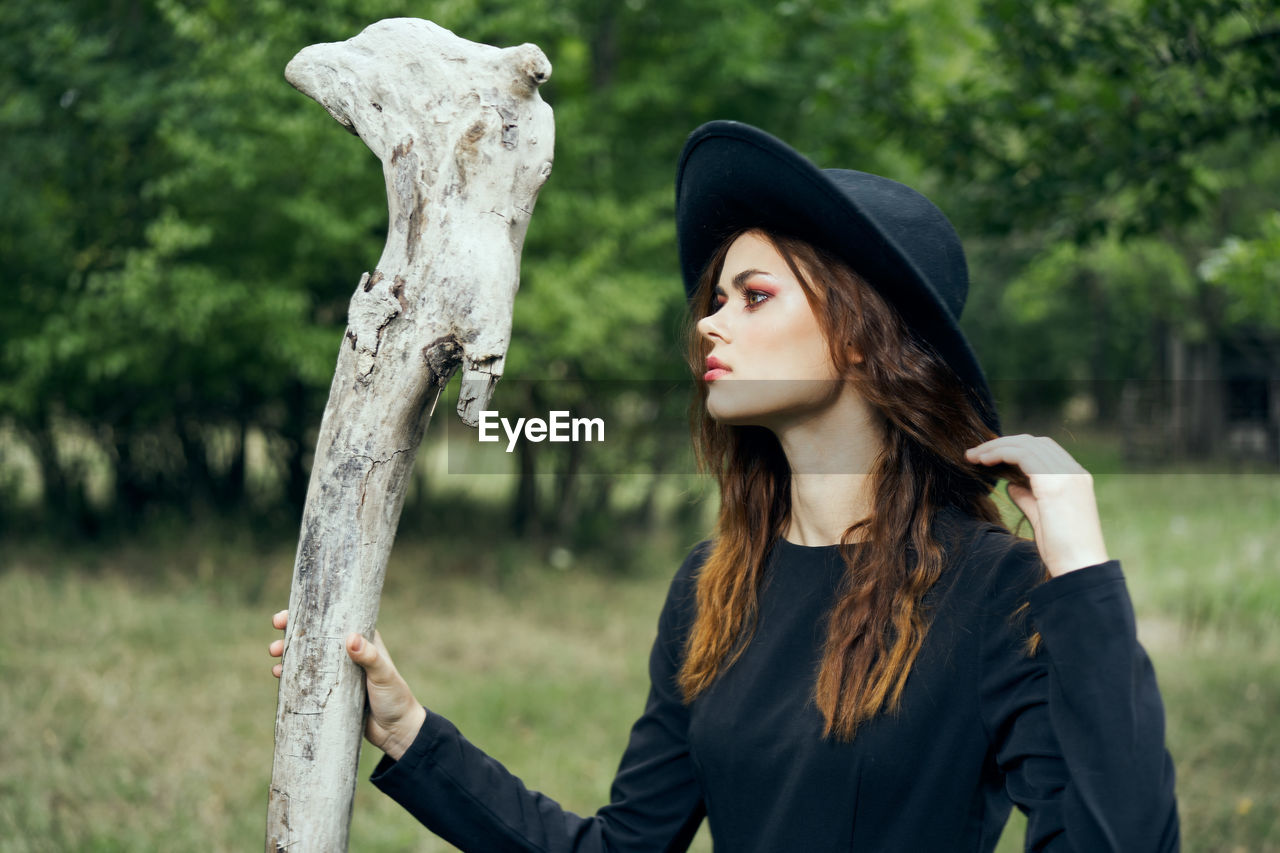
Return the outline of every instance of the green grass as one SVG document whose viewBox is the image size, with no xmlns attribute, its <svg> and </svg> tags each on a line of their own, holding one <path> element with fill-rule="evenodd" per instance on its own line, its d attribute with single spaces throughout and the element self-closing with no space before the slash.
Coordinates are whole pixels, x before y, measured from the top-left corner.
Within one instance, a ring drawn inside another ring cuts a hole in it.
<svg viewBox="0 0 1280 853">
<path fill-rule="evenodd" d="M 287 600 L 293 544 L 257 549 L 249 541 L 194 535 L 168 542 L 98 548 L 6 545 L 0 579 L 0 853 L 44 851 L 242 851 L 262 845 L 276 694 L 265 646 L 273 637 L 268 618 Z M 647 654 L 667 580 L 689 543 L 655 541 L 631 563 L 650 567 L 621 576 L 607 567 L 575 562 L 565 569 L 549 568 L 543 556 L 497 541 L 472 554 L 457 544 L 414 542 L 408 530 L 390 565 L 379 627 L 418 694 L 518 775 L 581 814 L 607 801 L 609 784 L 632 722 L 645 700 Z M 1273 728 L 1280 717 L 1280 479 L 1275 476 L 1098 475 L 1097 488 L 1109 549 L 1123 561 L 1140 619 L 1140 634 L 1155 664 L 1167 707 L 1169 744 L 1176 761 L 1186 851 L 1279 851 L 1280 739 Z M 431 851 L 448 850 L 366 781 L 378 751 L 364 751 L 351 832 L 355 851 Z M 1000 850 L 1018 850 L 1016 815 Z"/>
</svg>

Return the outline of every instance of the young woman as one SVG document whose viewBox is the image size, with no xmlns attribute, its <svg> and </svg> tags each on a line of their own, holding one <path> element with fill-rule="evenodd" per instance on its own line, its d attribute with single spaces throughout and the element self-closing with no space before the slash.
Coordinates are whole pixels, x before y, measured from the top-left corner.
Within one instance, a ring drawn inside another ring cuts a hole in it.
<svg viewBox="0 0 1280 853">
<path fill-rule="evenodd" d="M 372 780 L 443 838 L 469 851 L 683 851 L 705 816 L 718 851 L 990 851 L 1015 804 L 1028 814 L 1027 849 L 1127 853 L 1179 849 L 1172 762 L 1164 746 L 1163 709 L 1150 662 L 1139 644 L 1120 565 L 1106 553 L 1089 475 L 1050 438 L 1003 436 L 984 376 L 956 323 L 967 293 L 967 270 L 956 232 L 931 202 L 902 184 L 860 172 L 818 169 L 782 142 L 746 124 L 716 121 L 695 131 L 684 149 L 677 178 L 677 221 L 683 270 L 693 318 L 689 350 L 697 387 L 695 445 L 722 490 L 716 535 L 690 552 L 671 585 L 650 659 L 651 690 L 614 780 L 610 805 L 581 818 L 524 785 L 414 698 L 380 641 L 349 635 L 348 654 L 366 670 L 370 709 L 366 736 L 386 753 Z M 1009 496 L 1029 519 L 1036 540 L 1018 539 L 1002 526 L 991 496 L 997 472 L 1010 479 Z"/>
</svg>

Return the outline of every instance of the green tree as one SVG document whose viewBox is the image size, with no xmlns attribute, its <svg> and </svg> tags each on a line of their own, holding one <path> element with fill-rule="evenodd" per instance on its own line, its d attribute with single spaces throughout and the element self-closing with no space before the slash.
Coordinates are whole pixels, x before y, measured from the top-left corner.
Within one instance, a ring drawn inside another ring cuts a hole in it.
<svg viewBox="0 0 1280 853">
<path fill-rule="evenodd" d="M 968 326 L 996 377 L 1035 377 L 1008 387 L 1016 402 L 1046 404 L 1061 401 L 1076 379 L 1088 379 L 1104 419 L 1116 412 L 1121 376 L 1154 376 L 1168 335 L 1174 340 L 1214 340 L 1233 334 L 1222 312 L 1224 278 L 1213 284 L 1197 274 L 1201 260 L 1229 234 L 1253 231 L 1280 191 L 1277 132 L 1280 127 L 1280 10 L 1273 3 L 1139 0 L 1124 3 L 990 0 L 981 3 L 977 37 L 968 30 L 971 61 L 918 100 L 912 123 L 926 157 L 947 176 L 951 208 L 970 239 L 976 278 L 986 289 Z"/>
<path fill-rule="evenodd" d="M 1046 0 L 987 0 L 980 5 L 987 43 L 978 60 L 917 118 L 927 135 L 932 163 L 971 182 L 967 200 L 985 230 L 1001 233 L 1038 227 L 1081 243 L 1110 230 L 1121 235 L 1158 232 L 1210 209 L 1221 187 L 1203 155 L 1243 133 L 1256 143 L 1272 140 L 1280 128 L 1280 10 L 1274 3 L 1239 0 L 1132 0 L 1125 2 Z"/>
</svg>

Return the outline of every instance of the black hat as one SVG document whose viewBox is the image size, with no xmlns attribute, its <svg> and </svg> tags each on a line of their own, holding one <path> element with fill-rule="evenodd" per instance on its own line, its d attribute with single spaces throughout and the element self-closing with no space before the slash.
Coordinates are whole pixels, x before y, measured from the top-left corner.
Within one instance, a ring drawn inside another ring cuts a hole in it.
<svg viewBox="0 0 1280 853">
<path fill-rule="evenodd" d="M 898 182 L 860 171 L 819 168 L 782 141 L 750 125 L 731 121 L 712 121 L 692 132 L 684 148 L 676 176 L 676 215 L 680 259 L 686 292 L 691 299 L 701 276 L 720 244 L 732 234 L 753 227 L 802 239 L 843 259 L 899 311 L 908 325 L 941 356 L 963 382 L 985 423 L 1000 435 L 999 418 L 983 371 L 958 324 L 968 291 L 968 270 L 959 238 L 944 214 L 922 194 Z"/>
</svg>

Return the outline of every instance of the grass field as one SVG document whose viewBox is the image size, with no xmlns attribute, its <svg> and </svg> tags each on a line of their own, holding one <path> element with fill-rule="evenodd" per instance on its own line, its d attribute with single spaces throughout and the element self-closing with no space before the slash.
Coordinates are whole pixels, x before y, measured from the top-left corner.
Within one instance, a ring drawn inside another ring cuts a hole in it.
<svg viewBox="0 0 1280 853">
<path fill-rule="evenodd" d="M 47 851 L 238 851 L 261 849 L 277 684 L 269 673 L 270 614 L 287 601 L 293 543 L 263 548 L 228 536 L 196 533 L 175 541 L 96 549 L 6 542 L 0 572 L 0 853 Z M 634 562 L 649 567 L 623 575 L 582 559 L 558 570 L 513 544 L 496 543 L 473 555 L 452 544 L 421 539 L 405 529 L 389 569 L 379 625 L 400 666 L 421 697 L 520 776 L 578 812 L 590 812 L 607 800 L 609 783 L 646 689 L 645 663 L 666 582 L 690 542 L 653 540 Z M 1280 851 L 1280 557 L 1280 479 L 1275 476 L 1098 475 L 1097 488 L 1110 551 L 1123 560 L 1140 618 L 1140 635 L 1156 665 L 1168 714 L 1168 741 L 1177 765 L 1185 851 Z M 352 829 L 352 851 L 447 851 L 366 781 L 378 753 L 365 749 Z M 1014 820 L 1000 850 L 1019 850 Z"/>
</svg>

